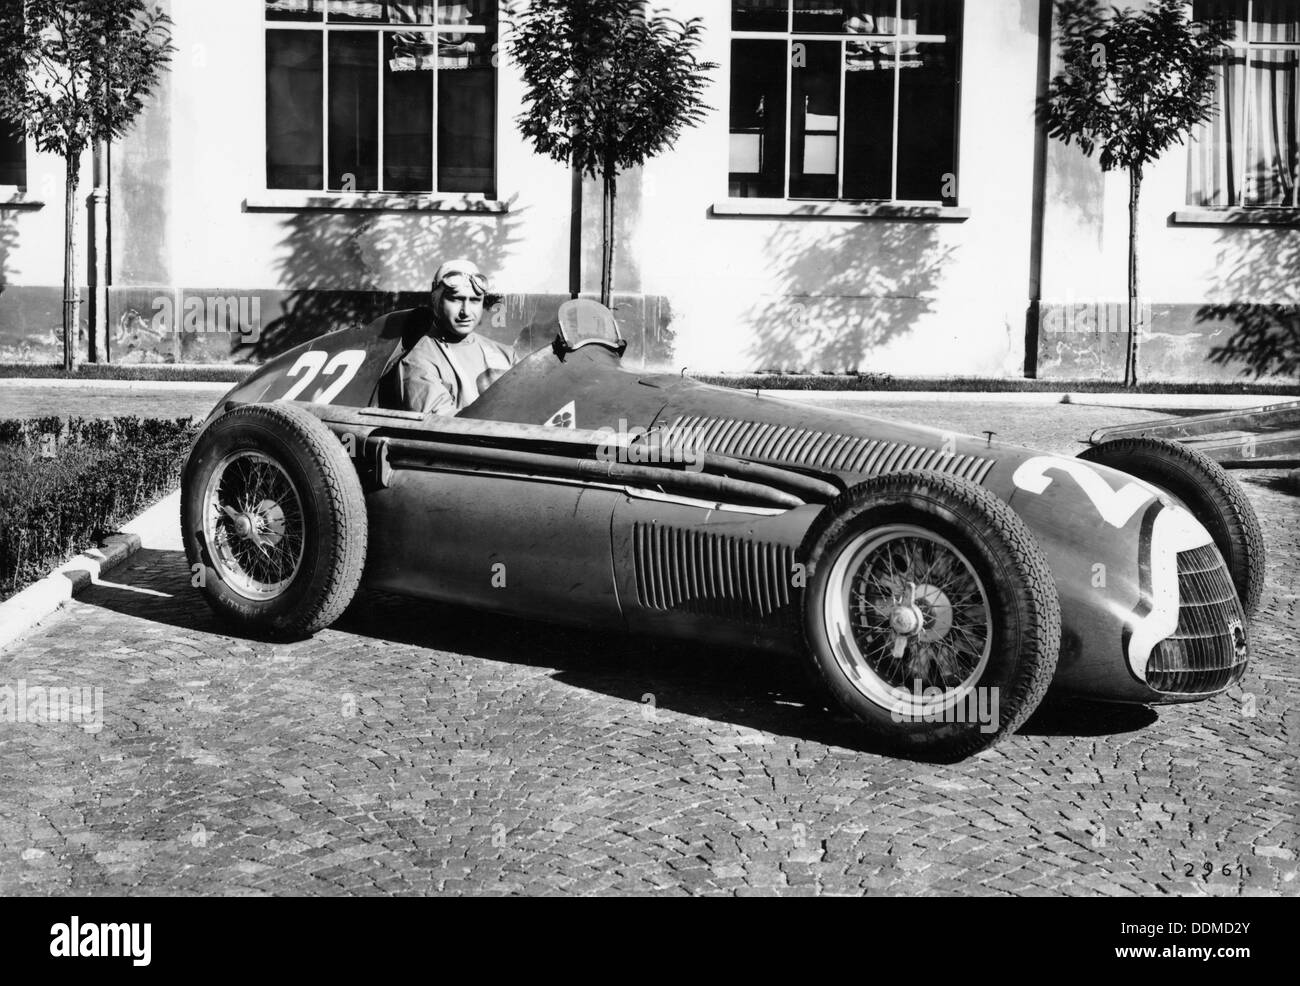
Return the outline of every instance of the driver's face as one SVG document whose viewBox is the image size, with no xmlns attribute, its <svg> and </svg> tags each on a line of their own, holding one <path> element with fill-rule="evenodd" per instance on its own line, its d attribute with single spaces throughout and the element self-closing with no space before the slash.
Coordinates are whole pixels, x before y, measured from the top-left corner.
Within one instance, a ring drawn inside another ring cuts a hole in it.
<svg viewBox="0 0 1300 986">
<path fill-rule="evenodd" d="M 463 338 L 473 332 L 481 320 L 483 313 L 484 296 L 478 292 L 467 276 L 459 275 L 449 279 L 441 292 L 438 307 L 438 314 L 445 328 L 456 337 Z"/>
</svg>

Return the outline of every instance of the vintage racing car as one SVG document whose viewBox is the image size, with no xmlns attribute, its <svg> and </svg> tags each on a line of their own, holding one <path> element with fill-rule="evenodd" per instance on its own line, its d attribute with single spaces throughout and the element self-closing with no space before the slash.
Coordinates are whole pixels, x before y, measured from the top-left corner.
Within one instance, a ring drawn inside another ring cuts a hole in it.
<svg viewBox="0 0 1300 986">
<path fill-rule="evenodd" d="M 562 305 L 554 342 L 524 358 L 459 415 L 439 417 L 379 408 L 385 375 L 427 327 L 426 310 L 393 313 L 370 326 L 327 334 L 276 358 L 222 398 L 199 433 L 183 473 L 182 524 L 185 549 L 211 606 L 247 633 L 307 636 L 337 620 L 360 586 L 536 619 L 778 650 L 802 660 L 833 698 L 888 744 L 916 753 L 961 757 L 1018 728 L 1048 691 L 1131 704 L 1189 702 L 1220 693 L 1239 680 L 1248 664 L 1247 619 L 1260 599 L 1265 553 L 1258 523 L 1239 485 L 1214 462 L 1172 441 L 1128 439 L 1096 446 L 1073 458 L 630 370 L 614 316 L 592 301 Z"/>
</svg>

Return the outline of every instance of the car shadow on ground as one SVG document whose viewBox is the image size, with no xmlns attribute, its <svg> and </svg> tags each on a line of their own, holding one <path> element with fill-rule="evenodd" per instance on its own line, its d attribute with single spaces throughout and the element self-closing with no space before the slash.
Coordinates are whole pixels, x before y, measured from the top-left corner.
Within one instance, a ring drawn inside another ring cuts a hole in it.
<svg viewBox="0 0 1300 986">
<path fill-rule="evenodd" d="M 1270 491 L 1288 494 L 1293 496 L 1300 495 L 1300 469 L 1278 468 L 1279 469 L 1257 470 L 1236 473 L 1238 479 L 1245 485 L 1258 487 Z"/>
<path fill-rule="evenodd" d="M 738 743 L 763 743 L 763 733 L 785 735 L 866 753 L 935 763 L 952 761 L 899 749 L 866 734 L 853 718 L 826 703 L 820 691 L 796 662 L 782 655 L 583 629 L 500 616 L 463 607 L 403 598 L 363 589 L 332 631 L 502 663 L 548 670 L 556 682 L 637 704 L 659 721 L 679 715 L 736 725 Z M 82 597 L 84 601 L 124 615 L 225 638 L 270 642 L 268 638 L 236 633 L 208 608 L 190 582 L 181 552 L 145 550 Z M 1019 732 L 1037 736 L 1097 736 L 1134 731 L 1155 722 L 1156 714 L 1147 708 L 1105 706 L 1050 698 Z"/>
<path fill-rule="evenodd" d="M 1086 396 L 1072 395 L 1070 400 L 1061 402 L 1074 407 L 1101 409 L 1109 411 L 1125 411 L 1159 415 L 1167 418 L 1197 416 L 1207 413 L 1205 407 L 1168 407 L 1114 404 L 1088 400 Z M 1148 425 L 1156 423 L 1160 418 L 1153 418 L 1149 420 L 1126 423 L 1131 424 L 1138 423 Z"/>
</svg>

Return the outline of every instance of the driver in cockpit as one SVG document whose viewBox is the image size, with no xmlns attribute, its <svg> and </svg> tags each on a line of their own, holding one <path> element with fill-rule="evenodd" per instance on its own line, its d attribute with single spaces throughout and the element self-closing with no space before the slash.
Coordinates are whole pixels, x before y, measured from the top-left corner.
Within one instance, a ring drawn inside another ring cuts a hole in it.
<svg viewBox="0 0 1300 986">
<path fill-rule="evenodd" d="M 427 329 L 386 375 L 383 387 L 383 406 L 396 409 L 452 416 L 475 401 L 481 393 L 517 361 L 512 350 L 477 333 L 489 287 L 485 277 L 471 260 L 459 259 L 442 264 L 435 275 Z"/>
</svg>

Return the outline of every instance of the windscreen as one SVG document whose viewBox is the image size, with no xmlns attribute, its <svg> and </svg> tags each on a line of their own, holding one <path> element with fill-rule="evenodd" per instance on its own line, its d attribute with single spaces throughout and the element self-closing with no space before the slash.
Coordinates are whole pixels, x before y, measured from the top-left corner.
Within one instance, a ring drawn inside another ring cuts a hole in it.
<svg viewBox="0 0 1300 986">
<path fill-rule="evenodd" d="M 572 299 L 559 307 L 558 316 L 561 339 L 570 352 L 590 343 L 600 343 L 620 351 L 624 344 L 612 312 L 602 304 L 589 299 Z"/>
</svg>

